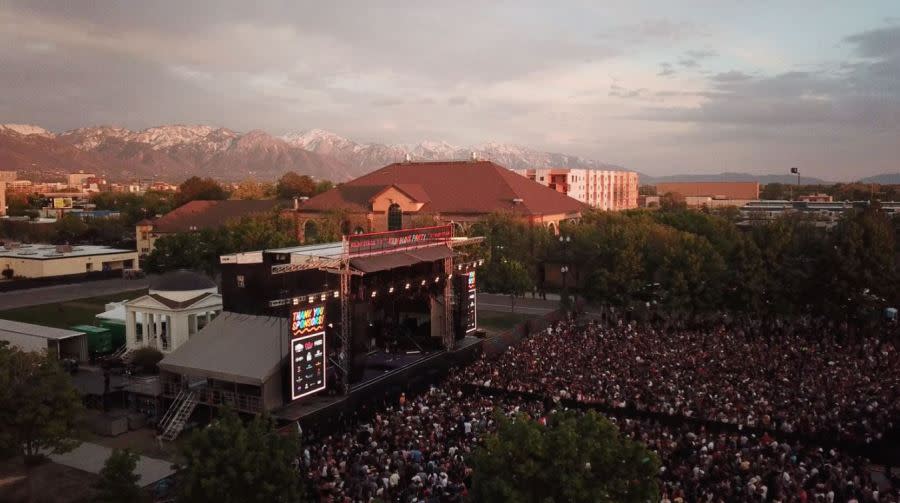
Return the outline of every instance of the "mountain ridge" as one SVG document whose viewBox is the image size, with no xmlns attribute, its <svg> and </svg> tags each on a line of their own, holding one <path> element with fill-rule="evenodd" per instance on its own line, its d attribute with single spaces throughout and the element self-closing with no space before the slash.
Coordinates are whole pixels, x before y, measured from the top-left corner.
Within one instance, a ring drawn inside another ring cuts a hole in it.
<svg viewBox="0 0 900 503">
<path fill-rule="evenodd" d="M 179 181 L 191 176 L 210 176 L 232 182 L 246 178 L 275 179 L 288 170 L 340 182 L 408 158 L 415 161 L 470 159 L 473 153 L 480 159 L 490 160 L 511 169 L 560 167 L 594 169 L 624 170 L 620 166 L 578 156 L 541 151 L 523 146 L 493 142 L 486 142 L 470 146 L 457 146 L 444 141 L 427 140 L 414 144 L 361 143 L 323 129 L 311 129 L 275 136 L 258 129 L 242 133 L 227 128 L 207 125 L 170 124 L 152 127 L 137 131 L 109 125 L 88 126 L 55 133 L 32 124 L 0 124 L 0 169 L 15 170 L 45 178 L 51 178 L 78 170 L 93 171 L 115 179 L 154 178 Z M 704 175 L 682 174 L 655 176 L 638 172 L 642 186 L 663 182 L 718 181 L 757 181 L 761 183 L 797 183 L 796 177 L 789 174 L 759 174 L 732 172 Z M 888 173 L 860 179 L 861 183 L 900 183 L 900 173 Z M 802 176 L 800 182 L 804 184 L 833 184 L 821 178 Z"/>
<path fill-rule="evenodd" d="M 342 180 L 351 177 L 351 171 L 337 160 L 292 146 L 283 140 L 258 130 L 241 134 L 229 129 L 206 126 L 188 126 L 179 124 L 149 128 L 139 131 L 110 126 L 83 127 L 58 133 L 49 132 L 37 126 L 21 125 L 0 125 L 0 165 L 3 169 L 16 170 L 41 178 L 51 178 L 80 169 L 105 175 L 115 180 L 150 178 L 179 181 L 194 175 L 207 176 L 234 182 L 245 178 L 275 179 L 287 171 L 294 170 L 317 178 Z"/>
</svg>

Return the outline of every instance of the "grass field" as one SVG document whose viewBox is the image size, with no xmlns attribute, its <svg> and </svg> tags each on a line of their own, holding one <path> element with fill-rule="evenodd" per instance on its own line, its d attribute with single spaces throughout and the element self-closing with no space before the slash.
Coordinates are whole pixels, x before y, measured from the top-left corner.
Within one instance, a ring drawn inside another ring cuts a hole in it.
<svg viewBox="0 0 900 503">
<path fill-rule="evenodd" d="M 504 332 L 512 328 L 516 325 L 525 321 L 539 317 L 538 315 L 521 313 L 495 312 L 491 311 L 478 311 L 478 327 L 488 332 L 495 333 Z"/>
<path fill-rule="evenodd" d="M 74 325 L 85 324 L 95 324 L 95 315 L 105 311 L 105 303 L 133 299 L 147 293 L 145 289 L 94 297 L 84 298 L 65 302 L 39 305 L 0 311 L 0 319 L 5 319 L 60 328 L 68 328 Z"/>
</svg>

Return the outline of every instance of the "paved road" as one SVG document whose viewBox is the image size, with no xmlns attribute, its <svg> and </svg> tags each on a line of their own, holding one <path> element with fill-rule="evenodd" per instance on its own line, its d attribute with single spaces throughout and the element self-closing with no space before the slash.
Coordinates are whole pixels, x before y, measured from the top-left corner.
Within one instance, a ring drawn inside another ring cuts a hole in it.
<svg viewBox="0 0 900 503">
<path fill-rule="evenodd" d="M 115 278 L 70 284 L 50 286 L 7 292 L 0 292 L 0 310 L 5 310 L 36 305 L 70 301 L 77 299 L 118 293 L 128 291 L 149 288 L 149 278 L 135 279 L 129 279 Z"/>
<path fill-rule="evenodd" d="M 72 451 L 62 454 L 50 454 L 50 459 L 56 463 L 85 471 L 90 473 L 99 474 L 113 449 L 89 442 L 83 442 Z M 140 456 L 135 472 L 140 476 L 139 485 L 145 487 L 173 474 L 172 463 L 164 460 Z"/>
<path fill-rule="evenodd" d="M 548 300 L 528 297 L 520 298 L 515 299 L 515 312 L 519 313 L 528 314 L 541 315 L 546 314 L 559 308 L 559 297 L 551 299 L 552 295 L 548 295 Z M 511 304 L 510 297 L 506 295 L 479 293 L 477 299 L 477 305 L 479 310 L 502 312 L 511 312 Z"/>
</svg>

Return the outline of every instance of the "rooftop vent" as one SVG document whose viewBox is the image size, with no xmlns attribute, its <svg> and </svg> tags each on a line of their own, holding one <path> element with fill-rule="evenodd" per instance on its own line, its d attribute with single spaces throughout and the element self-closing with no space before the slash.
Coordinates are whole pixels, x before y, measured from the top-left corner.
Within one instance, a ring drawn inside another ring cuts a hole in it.
<svg viewBox="0 0 900 503">
<path fill-rule="evenodd" d="M 524 199 L 520 198 L 515 198 L 511 201 L 515 204 L 520 204 L 524 202 Z"/>
</svg>

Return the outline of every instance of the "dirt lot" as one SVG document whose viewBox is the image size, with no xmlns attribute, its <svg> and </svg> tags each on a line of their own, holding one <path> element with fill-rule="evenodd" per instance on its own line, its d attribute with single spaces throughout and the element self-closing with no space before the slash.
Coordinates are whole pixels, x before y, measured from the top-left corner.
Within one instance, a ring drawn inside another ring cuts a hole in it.
<svg viewBox="0 0 900 503">
<path fill-rule="evenodd" d="M 30 485 L 27 480 L 25 467 L 20 458 L 0 461 L 0 501 L 12 503 L 29 501 L 28 492 L 31 486 L 34 502 L 61 503 L 91 502 L 95 493 L 92 487 L 98 479 L 97 475 L 50 462 L 49 461 L 32 469 Z"/>
</svg>

